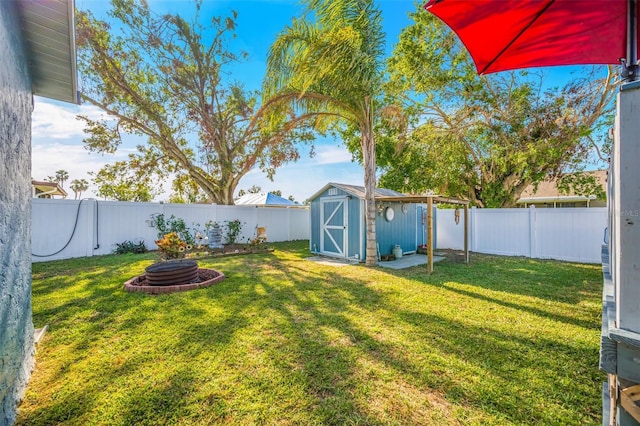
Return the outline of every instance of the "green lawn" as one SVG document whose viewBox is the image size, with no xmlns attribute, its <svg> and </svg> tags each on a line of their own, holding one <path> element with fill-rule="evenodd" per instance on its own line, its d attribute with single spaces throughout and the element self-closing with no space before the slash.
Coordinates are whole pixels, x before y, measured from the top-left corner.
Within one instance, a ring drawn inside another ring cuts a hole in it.
<svg viewBox="0 0 640 426">
<path fill-rule="evenodd" d="M 161 296 L 125 293 L 122 282 L 140 273 L 155 260 L 154 254 L 110 256 L 33 264 L 33 309 L 36 328 L 49 323 L 49 331 L 37 349 L 37 364 L 20 411 L 19 424 L 119 425 L 198 424 L 291 424 L 444 425 L 455 424 L 600 424 L 600 383 L 605 377 L 598 370 L 602 275 L 599 266 L 514 258 L 473 255 L 470 266 L 446 260 L 436 264 L 436 272 L 429 278 L 421 267 L 397 271 L 362 266 L 330 267 L 306 261 L 307 242 L 277 244 L 273 253 L 200 260 L 201 266 L 222 270 L 228 279 L 209 288 Z"/>
</svg>

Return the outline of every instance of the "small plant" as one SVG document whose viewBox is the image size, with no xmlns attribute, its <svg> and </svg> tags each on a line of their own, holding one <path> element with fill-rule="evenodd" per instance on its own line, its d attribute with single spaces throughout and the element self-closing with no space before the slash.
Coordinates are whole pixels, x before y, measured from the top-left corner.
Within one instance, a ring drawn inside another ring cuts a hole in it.
<svg viewBox="0 0 640 426">
<path fill-rule="evenodd" d="M 256 226 L 256 234 L 254 238 L 248 238 L 248 242 L 250 246 L 254 247 L 258 247 L 259 246 L 267 241 L 266 228 L 264 227 L 260 227 Z"/>
<path fill-rule="evenodd" d="M 170 233 L 175 233 L 187 244 L 193 245 L 195 241 L 190 229 L 187 226 L 182 218 L 176 218 L 173 214 L 167 219 L 164 214 L 153 214 L 151 217 L 151 226 L 156 228 L 158 232 L 157 238 L 161 239 L 166 235 Z"/>
<path fill-rule="evenodd" d="M 158 247 L 158 250 L 161 254 L 164 259 L 172 259 L 183 258 L 186 256 L 186 252 L 192 248 L 192 246 L 186 242 L 182 240 L 176 232 L 172 232 L 165 235 L 160 239 L 155 242 Z"/>
<path fill-rule="evenodd" d="M 227 229 L 226 237 L 226 244 L 235 244 L 238 240 L 238 238 L 242 230 L 243 223 L 238 219 L 233 220 L 226 220 L 226 231 Z"/>
<path fill-rule="evenodd" d="M 262 237 L 256 237 L 254 238 L 248 238 L 248 243 L 250 246 L 255 248 L 260 246 L 267 241 Z"/>
<path fill-rule="evenodd" d="M 143 240 L 137 243 L 132 241 L 126 240 L 121 243 L 116 243 L 116 247 L 112 253 L 119 254 L 123 254 L 130 253 L 139 254 L 146 253 L 148 250 Z"/>
</svg>

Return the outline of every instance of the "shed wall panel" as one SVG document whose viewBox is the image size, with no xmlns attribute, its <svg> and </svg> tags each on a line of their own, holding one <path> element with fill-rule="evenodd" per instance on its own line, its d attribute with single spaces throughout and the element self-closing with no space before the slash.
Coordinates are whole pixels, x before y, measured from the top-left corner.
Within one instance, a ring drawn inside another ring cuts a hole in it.
<svg viewBox="0 0 640 426">
<path fill-rule="evenodd" d="M 361 201 L 357 198 L 354 197 L 347 200 L 347 212 L 348 216 L 347 221 L 347 239 L 348 243 L 347 250 L 347 254 L 349 258 L 353 258 L 357 255 L 359 259 L 363 259 L 365 253 L 361 253 L 361 246 L 360 237 L 364 234 L 361 229 L 361 224 L 364 228 L 364 212 L 361 206 Z"/>
<path fill-rule="evenodd" d="M 411 251 L 415 251 L 417 246 L 417 236 L 416 211 L 419 205 L 413 204 L 407 205 L 407 213 L 402 213 L 401 203 L 390 203 L 389 207 L 393 208 L 394 212 L 394 219 L 389 222 L 382 216 L 378 215 L 376 218 L 376 236 L 381 254 L 390 254 L 395 245 L 399 245 L 404 252 Z"/>
<path fill-rule="evenodd" d="M 320 203 L 319 198 L 310 203 L 310 251 L 313 253 L 318 253 L 320 250 L 320 210 L 321 204 Z"/>
</svg>

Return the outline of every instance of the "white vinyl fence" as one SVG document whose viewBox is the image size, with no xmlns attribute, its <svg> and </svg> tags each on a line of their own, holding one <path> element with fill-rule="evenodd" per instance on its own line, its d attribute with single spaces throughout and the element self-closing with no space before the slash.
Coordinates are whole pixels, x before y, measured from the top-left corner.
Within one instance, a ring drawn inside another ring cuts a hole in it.
<svg viewBox="0 0 640 426">
<path fill-rule="evenodd" d="M 63 200 L 34 199 L 32 205 L 32 258 L 33 262 L 108 254 L 114 250 L 116 243 L 143 240 L 149 249 L 156 249 L 157 230 L 149 225 L 152 214 L 163 213 L 167 219 L 172 215 L 183 219 L 189 227 L 204 231 L 204 224 L 210 220 L 220 222 L 238 219 L 243 223 L 240 241 L 254 237 L 257 226 L 266 227 L 269 242 L 309 239 L 309 210 L 298 208 L 270 208 L 250 206 L 235 206 L 114 202 L 90 200 Z M 470 251 L 482 253 L 590 263 L 600 263 L 604 232 L 607 222 L 607 208 L 570 208 L 544 209 L 531 207 L 527 209 L 470 209 Z M 462 213 L 456 225 L 453 209 L 437 209 L 436 226 L 437 248 L 462 250 L 464 242 L 464 225 Z"/>
<path fill-rule="evenodd" d="M 203 231 L 208 220 L 223 223 L 227 220 L 239 219 L 244 224 L 238 241 L 244 241 L 255 236 L 256 227 L 266 227 L 268 242 L 285 241 L 309 239 L 309 210 L 301 208 L 273 208 L 249 206 L 235 206 L 184 204 L 139 203 L 83 200 L 33 199 L 32 208 L 32 260 L 36 262 L 108 254 L 112 252 L 118 243 L 126 241 L 144 241 L 148 249 L 156 249 L 157 230 L 150 226 L 152 214 L 163 213 L 167 219 L 172 215 L 185 221 L 187 227 Z"/>
<path fill-rule="evenodd" d="M 470 209 L 470 250 L 480 253 L 560 260 L 587 263 L 600 263 L 605 229 L 607 225 L 607 208 L 539 208 L 531 207 L 516 209 Z M 454 221 L 454 209 L 438 209 L 437 214 L 437 248 L 462 250 L 464 242 L 464 227 L 462 215 L 458 224 Z"/>
</svg>

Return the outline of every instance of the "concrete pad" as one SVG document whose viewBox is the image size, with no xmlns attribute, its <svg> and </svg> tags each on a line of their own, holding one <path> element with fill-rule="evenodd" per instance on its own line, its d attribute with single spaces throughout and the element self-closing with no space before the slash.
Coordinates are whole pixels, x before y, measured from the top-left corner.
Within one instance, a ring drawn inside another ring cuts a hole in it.
<svg viewBox="0 0 640 426">
<path fill-rule="evenodd" d="M 323 265 L 340 267 L 347 266 L 355 264 L 346 260 L 336 259 L 328 257 L 318 256 L 313 256 L 311 257 L 305 258 L 305 260 L 312 261 Z"/>
<path fill-rule="evenodd" d="M 405 255 L 398 259 L 391 261 L 379 261 L 377 265 L 383 268 L 396 269 L 403 269 L 415 266 L 423 265 L 427 265 L 427 256 L 422 254 L 412 254 L 408 255 Z M 445 258 L 442 256 L 433 256 L 434 263 L 442 260 Z"/>
<path fill-rule="evenodd" d="M 420 254 L 411 254 L 409 255 L 405 255 L 399 259 L 391 261 L 378 261 L 378 266 L 391 269 L 403 269 L 415 266 L 423 265 L 427 265 L 427 256 Z M 305 260 L 312 261 L 323 265 L 340 267 L 358 264 L 358 262 L 321 256 L 314 256 L 312 257 L 305 258 Z M 434 256 L 433 259 L 434 263 L 443 260 L 444 256 Z"/>
</svg>

